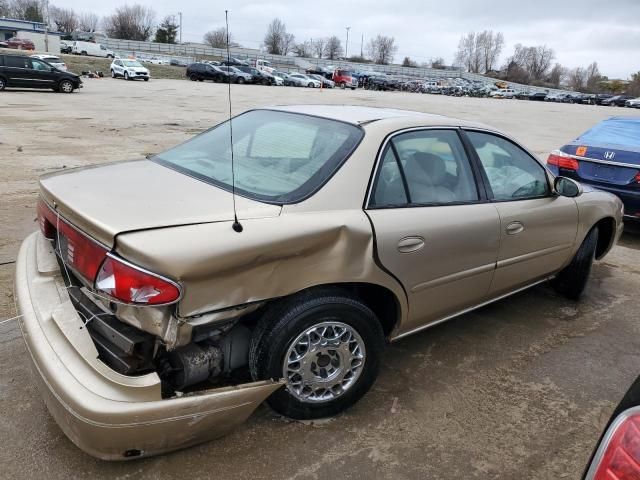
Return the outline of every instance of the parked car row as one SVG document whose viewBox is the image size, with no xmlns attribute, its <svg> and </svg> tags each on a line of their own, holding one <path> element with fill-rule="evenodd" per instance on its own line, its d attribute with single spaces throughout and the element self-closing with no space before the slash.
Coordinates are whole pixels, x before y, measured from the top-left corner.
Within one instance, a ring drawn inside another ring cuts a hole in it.
<svg viewBox="0 0 640 480">
<path fill-rule="evenodd" d="M 22 39 L 15 37 L 10 38 L 4 41 L 0 42 L 0 48 L 6 48 L 22 50 L 31 50 L 31 51 L 35 50 L 35 45 L 31 40 L 27 39 Z"/>
</svg>

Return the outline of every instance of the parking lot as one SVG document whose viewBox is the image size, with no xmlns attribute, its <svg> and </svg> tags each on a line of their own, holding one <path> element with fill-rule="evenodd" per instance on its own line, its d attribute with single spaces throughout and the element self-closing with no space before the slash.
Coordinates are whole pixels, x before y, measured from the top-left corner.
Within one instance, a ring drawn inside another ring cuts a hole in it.
<svg viewBox="0 0 640 480">
<path fill-rule="evenodd" d="M 597 263 L 583 299 L 578 303 L 566 301 L 545 284 L 390 345 L 379 380 L 365 398 L 345 414 L 326 421 L 303 423 L 284 420 L 263 406 L 245 424 L 223 439 L 159 457 L 123 463 L 106 463 L 85 455 L 69 441 L 49 415 L 31 378 L 25 348 L 16 321 L 0 323 L 0 460 L 2 478 L 253 478 L 378 478 L 401 479 L 448 478 L 578 479 L 612 410 L 640 371 L 638 308 L 640 285 L 640 228 L 626 230 L 619 245 L 602 261 Z M 71 95 L 15 90 L 0 93 L 0 167 L 0 320 L 16 316 L 13 297 L 13 263 L 22 239 L 36 227 L 37 176 L 58 169 L 136 158 L 163 150 L 227 118 L 227 85 L 171 80 L 134 82 L 106 79 L 86 79 L 84 89 Z M 358 90 L 331 90 L 233 85 L 233 113 L 264 105 L 311 103 L 350 104 L 411 109 L 483 122 L 509 133 L 542 158 L 607 116 L 635 114 L 629 109 L 579 105 Z"/>
</svg>

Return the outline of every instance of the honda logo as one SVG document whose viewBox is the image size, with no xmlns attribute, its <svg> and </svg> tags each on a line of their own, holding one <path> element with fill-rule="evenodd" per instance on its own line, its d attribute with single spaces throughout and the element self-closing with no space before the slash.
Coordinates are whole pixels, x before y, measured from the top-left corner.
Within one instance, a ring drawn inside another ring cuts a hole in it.
<svg viewBox="0 0 640 480">
<path fill-rule="evenodd" d="M 604 158 L 607 160 L 613 160 L 615 156 L 615 152 L 611 151 L 608 151 L 604 153 Z"/>
</svg>

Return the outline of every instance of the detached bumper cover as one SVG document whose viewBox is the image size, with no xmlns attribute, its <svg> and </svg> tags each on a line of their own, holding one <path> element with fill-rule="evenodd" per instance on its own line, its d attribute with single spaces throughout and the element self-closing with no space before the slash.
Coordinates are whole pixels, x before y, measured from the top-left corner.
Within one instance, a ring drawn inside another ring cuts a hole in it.
<svg viewBox="0 0 640 480">
<path fill-rule="evenodd" d="M 116 460 L 157 454 L 189 446 L 221 436 L 246 419 L 264 399 L 281 386 L 279 382 L 267 381 L 200 392 L 170 399 L 161 399 L 160 381 L 156 373 L 135 377 L 124 376 L 110 369 L 98 359 L 98 353 L 80 317 L 71 303 L 65 288 L 52 247 L 38 231 L 23 241 L 16 264 L 15 297 L 21 318 L 19 322 L 39 388 L 50 412 L 66 435 L 80 448 L 89 454 L 102 459 Z"/>
</svg>

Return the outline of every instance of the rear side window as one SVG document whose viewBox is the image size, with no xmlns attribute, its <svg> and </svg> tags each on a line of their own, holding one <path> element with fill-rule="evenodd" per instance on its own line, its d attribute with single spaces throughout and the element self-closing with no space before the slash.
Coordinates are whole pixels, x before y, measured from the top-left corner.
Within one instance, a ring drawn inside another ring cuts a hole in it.
<svg viewBox="0 0 640 480">
<path fill-rule="evenodd" d="M 30 61 L 28 58 L 16 56 L 5 56 L 5 66 L 15 68 L 31 68 Z"/>
<path fill-rule="evenodd" d="M 479 200 L 477 187 L 471 166 L 457 132 L 452 130 L 424 130 L 397 135 L 390 141 L 378 174 L 373 200 L 375 206 L 388 206 L 397 205 L 404 198 L 412 205 L 439 205 L 471 203 Z M 396 166 L 392 165 L 395 158 Z"/>
<path fill-rule="evenodd" d="M 525 151 L 511 142 L 501 137 L 487 133 L 468 131 L 467 134 L 479 158 L 489 183 L 491 199 L 501 201 L 518 200 L 543 197 L 548 195 L 550 191 L 545 169 Z"/>
</svg>

